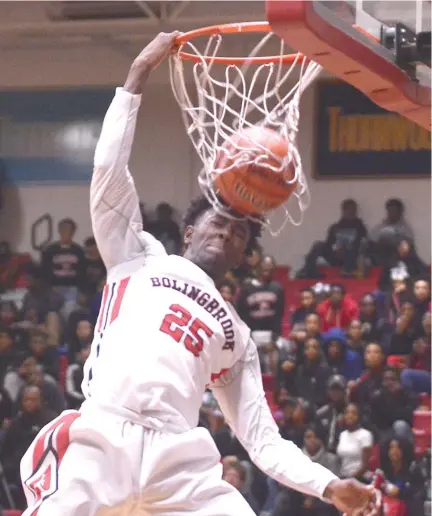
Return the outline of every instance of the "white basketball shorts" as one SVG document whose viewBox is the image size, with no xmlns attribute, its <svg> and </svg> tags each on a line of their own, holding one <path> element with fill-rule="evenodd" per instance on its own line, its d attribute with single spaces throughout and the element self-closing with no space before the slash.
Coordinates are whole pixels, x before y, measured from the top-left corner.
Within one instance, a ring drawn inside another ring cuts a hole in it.
<svg viewBox="0 0 432 516">
<path fill-rule="evenodd" d="M 119 416 L 103 411 L 92 414 L 73 411 L 66 411 L 41 430 L 21 461 L 21 475 L 28 506 L 23 516 L 175 516 L 194 514 L 198 516 L 253 516 L 253 512 L 241 494 L 230 485 L 222 480 L 222 467 L 217 449 L 208 431 L 202 428 L 196 428 L 180 434 L 159 432 L 130 422 Z"/>
</svg>

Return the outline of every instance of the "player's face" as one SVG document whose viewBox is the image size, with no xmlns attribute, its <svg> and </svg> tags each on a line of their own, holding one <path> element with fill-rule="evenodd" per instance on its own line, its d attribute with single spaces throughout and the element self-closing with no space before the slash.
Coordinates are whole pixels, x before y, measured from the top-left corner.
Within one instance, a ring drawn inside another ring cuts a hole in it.
<svg viewBox="0 0 432 516">
<path fill-rule="evenodd" d="M 194 226 L 190 226 L 186 229 L 184 237 L 184 242 L 186 246 L 185 257 L 197 265 L 213 278 L 219 278 L 225 274 L 230 270 L 239 266 L 242 262 L 250 234 L 249 226 L 247 221 L 241 220 L 231 219 L 215 212 L 213 209 L 209 209 L 198 220 Z"/>
</svg>

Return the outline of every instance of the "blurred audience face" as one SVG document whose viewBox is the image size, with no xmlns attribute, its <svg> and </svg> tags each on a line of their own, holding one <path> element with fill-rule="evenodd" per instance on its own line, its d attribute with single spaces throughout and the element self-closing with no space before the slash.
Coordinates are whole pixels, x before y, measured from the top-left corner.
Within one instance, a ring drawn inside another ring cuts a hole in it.
<svg viewBox="0 0 432 516">
<path fill-rule="evenodd" d="M 300 303 L 303 308 L 308 309 L 309 309 L 314 305 L 316 301 L 315 296 L 312 291 L 306 290 L 305 290 L 301 292 L 301 294 Z"/>
<path fill-rule="evenodd" d="M 87 342 L 91 341 L 93 333 L 93 327 L 91 323 L 86 320 L 82 320 L 78 322 L 76 330 L 76 335 L 80 341 L 85 342 Z"/>
<path fill-rule="evenodd" d="M 357 218 L 357 205 L 355 201 L 351 200 L 346 200 L 342 205 L 342 217 L 346 220 L 353 220 Z"/>
<path fill-rule="evenodd" d="M 399 257 L 400 255 L 402 258 L 408 256 L 410 252 L 411 248 L 411 246 L 409 242 L 405 240 L 403 240 L 399 243 L 398 248 Z"/>
<path fill-rule="evenodd" d="M 74 225 L 69 222 L 65 221 L 61 223 L 60 222 L 58 230 L 59 229 L 60 242 L 63 244 L 68 244 L 72 243 L 74 234 L 75 234 L 75 229 Z"/>
<path fill-rule="evenodd" d="M 389 444 L 388 452 L 388 456 L 391 463 L 394 464 L 398 464 L 402 462 L 403 458 L 403 453 L 399 443 L 397 440 L 392 440 Z"/>
<path fill-rule="evenodd" d="M 34 386 L 40 387 L 41 388 L 44 382 L 44 376 L 42 368 L 36 366 L 32 372 L 28 375 L 27 380 L 28 384 Z"/>
<path fill-rule="evenodd" d="M 351 430 L 355 429 L 358 425 L 360 420 L 360 416 L 358 407 L 356 405 L 352 404 L 348 404 L 346 408 L 345 407 L 344 416 L 345 426 L 350 430 Z"/>
<path fill-rule="evenodd" d="M 285 423 L 288 423 L 292 422 L 294 414 L 296 410 L 298 405 L 298 401 L 294 398 L 290 398 L 284 406 L 282 410 L 283 414 L 283 418 Z"/>
<path fill-rule="evenodd" d="M 243 467 L 239 464 L 235 467 L 231 467 L 227 468 L 224 474 L 223 479 L 224 480 L 240 491 L 243 489 L 244 485 L 244 480 L 240 472 L 240 468 L 242 468 Z"/>
<path fill-rule="evenodd" d="M 362 340 L 363 336 L 363 328 L 361 322 L 357 320 L 352 320 L 349 326 L 348 333 L 349 338 L 355 341 L 358 341 Z"/>
<path fill-rule="evenodd" d="M 399 204 L 395 203 L 390 203 L 386 208 L 387 215 L 387 219 L 390 224 L 394 224 L 398 223 L 401 219 L 403 214 L 403 209 Z"/>
<path fill-rule="evenodd" d="M 42 406 L 41 395 L 40 388 L 33 386 L 25 389 L 22 399 L 21 403 L 22 409 L 25 413 L 29 414 L 33 414 L 41 410 Z"/>
<path fill-rule="evenodd" d="M 327 393 L 329 402 L 333 405 L 338 406 L 344 403 L 345 399 L 345 390 L 339 387 L 330 387 Z"/>
<path fill-rule="evenodd" d="M 306 422 L 307 414 L 306 415 L 306 410 L 303 404 L 302 400 L 300 400 L 295 408 L 292 418 L 292 422 L 294 426 L 298 427 L 302 427 Z"/>
<path fill-rule="evenodd" d="M 220 291 L 221 296 L 225 302 L 232 302 L 233 296 L 234 298 L 234 293 L 231 287 L 227 285 L 222 285 L 220 288 L 219 293 Z"/>
<path fill-rule="evenodd" d="M 424 280 L 419 280 L 415 282 L 414 287 L 414 294 L 417 300 L 422 301 L 424 301 L 429 300 L 430 296 L 430 286 L 428 282 Z"/>
<path fill-rule="evenodd" d="M 0 332 L 0 354 L 5 353 L 11 349 L 13 343 L 12 339 L 8 333 L 3 331 L 4 332 Z"/>
<path fill-rule="evenodd" d="M 398 374 L 394 371 L 389 370 L 384 372 L 383 377 L 383 388 L 389 392 L 394 393 L 398 392 L 401 388 L 401 386 Z"/>
<path fill-rule="evenodd" d="M 365 319 L 371 318 L 375 315 L 376 305 L 374 297 L 371 295 L 365 295 L 361 300 L 359 305 L 360 313 Z"/>
<path fill-rule="evenodd" d="M 334 284 L 331 288 L 330 297 L 330 301 L 333 306 L 336 307 L 340 306 L 341 303 L 343 299 L 344 295 L 343 291 L 341 287 Z"/>
<path fill-rule="evenodd" d="M 322 448 L 323 444 L 322 442 L 315 433 L 313 429 L 309 429 L 305 432 L 304 439 L 304 446 L 307 452 L 310 456 L 314 456 Z"/>
<path fill-rule="evenodd" d="M 246 257 L 246 262 L 249 267 L 254 270 L 259 266 L 261 259 L 261 255 L 259 250 L 255 249 Z"/>
<path fill-rule="evenodd" d="M 385 356 L 382 349 L 380 345 L 376 343 L 371 343 L 367 345 L 365 352 L 365 361 L 366 367 L 374 369 L 382 366 L 385 360 Z"/>
<path fill-rule="evenodd" d="M 259 273 L 260 273 L 260 280 L 264 282 L 269 282 L 272 280 L 273 272 L 275 268 L 275 263 L 272 257 L 266 256 L 261 261 Z"/>
<path fill-rule="evenodd" d="M 281 387 L 278 393 L 277 392 L 277 397 L 276 401 L 278 404 L 279 405 L 289 399 L 289 394 L 288 390 L 284 387 Z"/>
<path fill-rule="evenodd" d="M 315 361 L 319 360 L 321 353 L 321 348 L 320 343 L 317 339 L 313 338 L 310 338 L 305 341 L 304 350 L 304 354 L 306 358 L 310 361 Z"/>
<path fill-rule="evenodd" d="M 402 315 L 408 319 L 410 320 L 413 319 L 415 313 L 415 309 L 414 305 L 410 302 L 406 302 L 402 304 L 401 309 L 401 315 Z"/>
<path fill-rule="evenodd" d="M 32 353 L 35 357 L 39 358 L 43 356 L 48 348 L 48 344 L 46 338 L 42 335 L 32 335 L 30 338 L 29 346 Z"/>
<path fill-rule="evenodd" d="M 84 247 L 84 251 L 87 259 L 92 260 L 99 260 L 101 257 L 97 246 L 96 243 L 93 238 L 87 240 Z"/>
<path fill-rule="evenodd" d="M 305 328 L 307 335 L 312 336 L 319 334 L 320 330 L 320 319 L 318 315 L 314 314 L 309 314 L 305 319 Z"/>
<path fill-rule="evenodd" d="M 407 285 L 405 280 L 403 279 L 396 279 L 392 280 L 392 288 L 394 293 L 399 294 L 406 291 L 407 289 Z"/>
<path fill-rule="evenodd" d="M 336 360 L 340 358 L 341 356 L 341 343 L 338 341 L 331 341 L 328 346 L 328 355 L 330 359 Z"/>
<path fill-rule="evenodd" d="M 36 359 L 33 357 L 27 357 L 22 363 L 18 370 L 19 375 L 23 378 L 27 378 L 35 371 L 37 364 Z"/>
</svg>

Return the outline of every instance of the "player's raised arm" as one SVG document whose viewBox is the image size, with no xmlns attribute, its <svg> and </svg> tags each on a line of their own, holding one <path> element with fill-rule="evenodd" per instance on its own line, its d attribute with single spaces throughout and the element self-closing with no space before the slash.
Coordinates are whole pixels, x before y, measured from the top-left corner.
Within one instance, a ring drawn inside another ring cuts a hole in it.
<svg viewBox="0 0 432 516">
<path fill-rule="evenodd" d="M 340 480 L 331 472 L 319 464 L 313 462 L 293 443 L 282 438 L 268 406 L 263 389 L 258 355 L 255 344 L 251 340 L 244 356 L 231 370 L 220 378 L 211 388 L 228 423 L 254 463 L 265 473 L 286 486 L 310 495 L 331 501 L 338 509 L 350 515 L 363 516 L 378 516 L 378 507 L 376 507 L 374 491 L 353 480 Z"/>
<path fill-rule="evenodd" d="M 123 88 L 117 88 L 115 96 L 105 116 L 101 134 L 96 148 L 90 194 L 90 210 L 94 235 L 99 249 L 108 270 L 120 263 L 127 262 L 148 251 L 147 247 L 154 243 L 154 238 L 143 232 L 138 198 L 132 176 L 127 169 L 134 137 L 136 123 L 142 90 L 151 72 L 169 53 L 179 32 L 169 34 L 161 33 L 146 47 L 133 62 Z"/>
</svg>

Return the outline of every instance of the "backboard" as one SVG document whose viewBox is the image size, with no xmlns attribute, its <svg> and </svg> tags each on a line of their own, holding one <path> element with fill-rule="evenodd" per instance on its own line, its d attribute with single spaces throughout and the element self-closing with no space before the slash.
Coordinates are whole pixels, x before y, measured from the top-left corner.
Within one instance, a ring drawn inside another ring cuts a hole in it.
<svg viewBox="0 0 432 516">
<path fill-rule="evenodd" d="M 391 111 L 397 112 L 430 130 L 431 126 L 430 54 L 431 0 L 384 1 L 366 0 L 318 0 L 288 1 L 267 0 L 266 5 L 267 16 L 273 31 L 285 40 L 288 45 L 322 65 L 327 71 L 349 83 L 367 95 L 377 104 Z"/>
</svg>

